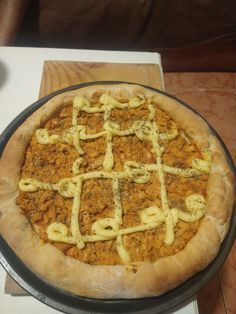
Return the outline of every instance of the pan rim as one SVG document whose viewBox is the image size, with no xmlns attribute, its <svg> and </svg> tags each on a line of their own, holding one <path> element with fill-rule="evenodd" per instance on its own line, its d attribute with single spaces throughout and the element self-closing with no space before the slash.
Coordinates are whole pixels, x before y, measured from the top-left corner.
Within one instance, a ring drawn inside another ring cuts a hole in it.
<svg viewBox="0 0 236 314">
<path fill-rule="evenodd" d="M 0 234 L 0 262 L 13 279 L 24 289 L 30 294 L 40 301 L 62 312 L 73 314 L 78 312 L 78 309 L 83 310 L 87 313 L 91 311 L 98 313 L 144 313 L 148 310 L 149 313 L 164 313 L 174 309 L 191 298 L 198 290 L 204 286 L 223 264 L 229 253 L 236 237 L 236 208 L 234 204 L 228 233 L 221 245 L 219 252 L 215 259 L 202 271 L 192 277 L 176 288 L 162 295 L 156 297 L 133 299 L 95 299 L 77 296 L 65 291 L 52 286 L 32 272 L 16 255 Z M 225 153 L 228 162 L 236 179 L 236 172 L 233 160 L 226 146 L 221 138 L 216 131 L 203 116 L 190 106 L 181 100 L 170 94 L 156 88 L 131 82 L 121 81 L 94 81 L 85 83 L 73 85 L 56 91 L 38 100 L 29 106 L 19 114 L 12 121 L 5 129 L 0 136 L 0 155 L 1 155 L 9 139 L 14 132 L 31 114 L 42 106 L 46 102 L 55 96 L 64 92 L 82 88 L 88 86 L 104 84 L 107 85 L 120 84 L 124 84 L 138 85 L 176 100 L 182 105 L 188 108 L 203 119 L 208 125 L 212 133 L 219 141 Z M 72 304 L 67 304 L 70 300 Z"/>
</svg>

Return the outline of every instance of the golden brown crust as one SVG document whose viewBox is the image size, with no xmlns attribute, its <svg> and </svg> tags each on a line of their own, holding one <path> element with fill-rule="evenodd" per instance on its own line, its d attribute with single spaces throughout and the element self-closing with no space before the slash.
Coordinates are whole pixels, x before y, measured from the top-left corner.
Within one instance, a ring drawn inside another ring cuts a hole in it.
<svg viewBox="0 0 236 314">
<path fill-rule="evenodd" d="M 217 140 L 211 133 L 206 123 L 187 108 L 180 106 L 178 102 L 167 96 L 150 91 L 135 85 L 121 84 L 123 85 L 95 85 L 59 95 L 50 100 L 22 124 L 11 138 L 4 151 L 0 164 L 0 230 L 2 235 L 17 254 L 27 265 L 49 282 L 54 285 L 78 295 L 100 298 L 133 298 L 159 295 L 178 285 L 208 265 L 218 253 L 220 245 L 228 230 L 233 202 L 233 176 L 225 158 L 223 150 Z M 111 90 L 114 97 L 131 97 L 139 93 L 143 93 L 148 97 L 152 97 L 157 106 L 166 111 L 184 130 L 195 142 L 201 150 L 210 149 L 212 153 L 212 164 L 208 188 L 208 210 L 201 223 L 197 234 L 190 240 L 185 248 L 174 255 L 162 258 L 153 263 L 141 262 L 128 266 L 123 265 L 109 266 L 89 265 L 64 255 L 61 251 L 52 245 L 43 243 L 33 230 L 31 225 L 16 204 L 16 198 L 18 194 L 18 183 L 26 149 L 34 131 L 77 95 L 90 96 L 98 89 Z"/>
</svg>

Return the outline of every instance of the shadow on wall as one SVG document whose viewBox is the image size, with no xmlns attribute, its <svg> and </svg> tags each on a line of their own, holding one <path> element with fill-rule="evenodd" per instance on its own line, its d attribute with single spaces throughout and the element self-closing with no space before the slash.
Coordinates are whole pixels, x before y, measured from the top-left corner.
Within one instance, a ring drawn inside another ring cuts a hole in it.
<svg viewBox="0 0 236 314">
<path fill-rule="evenodd" d="M 0 88 L 2 88 L 5 83 L 7 79 L 8 74 L 7 71 L 6 67 L 0 60 Z"/>
</svg>

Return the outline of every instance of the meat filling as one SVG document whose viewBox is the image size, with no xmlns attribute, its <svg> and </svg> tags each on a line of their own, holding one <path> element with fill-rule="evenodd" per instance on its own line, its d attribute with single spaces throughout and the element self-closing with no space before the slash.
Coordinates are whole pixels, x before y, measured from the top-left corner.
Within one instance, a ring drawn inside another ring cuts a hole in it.
<svg viewBox="0 0 236 314">
<path fill-rule="evenodd" d="M 115 240 L 86 243 L 85 248 L 79 249 L 74 245 L 53 242 L 47 239 L 46 229 L 53 222 L 61 222 L 70 228 L 71 211 L 73 198 L 65 198 L 55 191 L 39 190 L 35 192 L 20 192 L 17 203 L 31 222 L 35 230 L 45 242 L 50 242 L 69 256 L 90 264 L 112 265 L 122 263 L 117 252 Z M 22 171 L 22 178 L 30 178 L 49 183 L 55 183 L 64 177 L 73 177 L 72 166 L 79 155 L 73 144 L 61 143 L 44 145 L 39 144 L 34 134 L 27 150 L 25 161 Z M 183 249 L 191 238 L 197 233 L 200 221 L 190 223 L 179 221 L 175 227 L 175 239 L 172 245 L 164 245 L 165 229 L 164 224 L 155 229 L 128 234 L 123 237 L 125 247 L 129 253 L 132 261 L 148 261 L 152 262 L 161 257 L 171 255 Z M 78 218 L 82 235 L 91 235 L 91 226 L 98 219 L 114 216 L 114 203 L 111 179 L 90 179 L 83 182 L 80 213 Z M 147 183 L 136 183 L 127 179 L 122 179 L 119 183 L 123 213 L 123 228 L 140 225 L 140 211 L 150 206 L 156 206 L 161 207 L 160 194 L 160 183 L 156 174 L 152 172 L 150 179 Z M 146 164 L 155 163 L 155 156 L 150 142 L 139 140 L 134 134 L 122 137 L 113 136 L 114 171 L 122 171 L 125 161 L 134 161 Z M 203 175 L 191 178 L 185 178 L 170 174 L 165 174 L 165 182 L 170 208 L 177 208 L 186 211 L 184 198 L 193 193 L 199 193 L 206 197 L 208 175 Z M 173 140 L 163 140 L 162 144 L 164 148 L 162 159 L 163 164 L 175 167 L 186 168 L 191 167 L 192 158 L 201 158 L 201 154 L 195 144 L 184 135 L 183 131 L 179 129 L 179 135 Z M 103 164 L 106 148 L 106 141 L 105 136 L 90 140 L 81 141 L 81 146 L 84 151 L 83 160 L 80 166 L 80 173 L 84 173 L 103 169 Z M 112 111 L 111 120 L 121 125 L 121 129 L 129 128 L 134 120 L 147 119 L 149 113 L 144 105 L 139 108 L 124 110 L 116 109 Z M 63 130 L 71 127 L 72 105 L 65 108 L 53 118 L 44 125 L 50 134 L 62 134 Z M 103 131 L 103 113 L 89 114 L 81 111 L 78 117 L 78 124 L 86 125 L 86 133 L 91 134 Z M 155 116 L 155 120 L 158 125 L 160 132 L 168 132 L 172 121 L 168 114 L 157 108 Z M 97 102 L 95 94 L 93 101 Z"/>
</svg>

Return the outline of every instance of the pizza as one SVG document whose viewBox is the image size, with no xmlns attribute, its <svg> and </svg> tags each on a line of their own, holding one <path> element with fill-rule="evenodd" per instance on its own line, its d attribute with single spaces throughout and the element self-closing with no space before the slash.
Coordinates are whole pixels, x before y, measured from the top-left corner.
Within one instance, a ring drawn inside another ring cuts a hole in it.
<svg viewBox="0 0 236 314">
<path fill-rule="evenodd" d="M 177 100 L 165 94 L 134 84 L 100 85 L 96 84 L 59 94 L 50 99 L 18 128 L 5 147 L 1 160 L 0 171 L 1 198 L 0 203 L 0 230 L 2 235 L 24 263 L 38 275 L 52 285 L 77 295 L 96 298 L 135 298 L 156 296 L 176 287 L 189 278 L 206 267 L 215 258 L 228 231 L 234 199 L 234 177 L 225 157 L 223 148 L 204 120 Z"/>
</svg>

